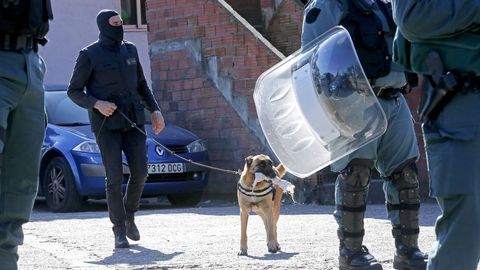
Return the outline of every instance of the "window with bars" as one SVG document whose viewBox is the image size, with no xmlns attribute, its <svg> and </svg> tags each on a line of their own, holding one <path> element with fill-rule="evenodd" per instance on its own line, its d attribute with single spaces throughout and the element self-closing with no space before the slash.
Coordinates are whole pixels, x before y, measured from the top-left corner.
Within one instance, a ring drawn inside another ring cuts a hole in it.
<svg viewBox="0 0 480 270">
<path fill-rule="evenodd" d="M 125 29 L 147 29 L 146 16 L 146 8 L 145 6 L 146 0 L 118 0 L 121 12 L 120 12 L 123 22 Z"/>
</svg>

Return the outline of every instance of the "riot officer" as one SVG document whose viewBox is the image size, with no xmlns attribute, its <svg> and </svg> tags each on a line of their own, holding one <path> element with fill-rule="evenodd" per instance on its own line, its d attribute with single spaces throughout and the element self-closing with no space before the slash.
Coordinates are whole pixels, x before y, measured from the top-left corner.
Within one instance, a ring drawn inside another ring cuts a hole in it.
<svg viewBox="0 0 480 270">
<path fill-rule="evenodd" d="M 44 107 L 44 92 L 43 81 L 46 68 L 42 58 L 38 54 L 38 44 L 43 45 L 48 41 L 44 38 L 49 28 L 48 20 L 53 19 L 50 0 L 37 1 L 29 0 L 0 0 L 0 7 L 0 269 L 17 269 L 17 246 L 23 243 L 22 225 L 29 220 L 35 198 L 37 193 L 40 151 L 44 135 L 45 124 Z"/>
<path fill-rule="evenodd" d="M 122 20 L 115 10 L 101 10 L 97 16 L 97 23 L 100 33 L 97 41 L 81 50 L 77 59 L 68 89 L 68 95 L 78 105 L 88 109 L 92 130 L 96 137 L 106 171 L 106 194 L 110 220 L 112 221 L 116 248 L 125 248 L 130 246 L 126 237 L 136 241 L 140 240 L 140 235 L 134 221 L 134 213 L 139 209 L 139 202 L 147 175 L 146 136 L 136 128 L 132 127 L 127 118 L 135 122 L 140 129 L 144 130 L 145 119 L 143 102 L 151 113 L 153 131 L 157 134 L 164 128 L 164 121 L 158 105 L 146 82 L 135 45 L 123 39 Z M 125 194 L 122 195 L 121 185 L 123 181 L 122 158 L 122 150 L 125 154 L 130 170 L 130 177 Z"/>
<path fill-rule="evenodd" d="M 420 96 L 425 97 L 422 101 L 419 110 L 422 120 L 422 125 L 430 179 L 430 195 L 435 197 L 442 211 L 442 215 L 437 220 L 435 226 L 436 240 L 430 253 L 427 268 L 432 270 L 453 269 L 473 270 L 478 269 L 480 258 L 480 235 L 477 230 L 480 226 L 480 116 L 480 2 L 476 0 L 439 0 L 433 1 L 393 0 L 393 18 L 399 26 L 394 44 L 394 60 L 409 70 L 422 75 L 425 83 Z"/>
<path fill-rule="evenodd" d="M 302 46 L 306 46 L 311 41 L 334 26 L 341 25 L 347 29 L 353 41 L 356 51 L 365 73 L 387 117 L 388 125 L 386 132 L 379 138 L 331 165 L 332 170 L 338 172 L 335 192 L 336 208 L 334 216 L 338 224 L 339 252 L 339 269 L 382 269 L 381 265 L 362 244 L 364 235 L 364 216 L 372 168 L 375 168 L 385 180 L 383 186 L 396 249 L 393 264 L 395 269 L 425 269 L 426 257 L 418 248 L 419 225 L 418 221 L 419 205 L 419 186 L 415 161 L 420 157 L 411 114 L 403 95 L 406 84 L 406 78 L 403 69 L 391 61 L 392 43 L 396 28 L 391 15 L 391 5 L 379 0 L 312 0 L 305 10 L 302 37 Z"/>
</svg>

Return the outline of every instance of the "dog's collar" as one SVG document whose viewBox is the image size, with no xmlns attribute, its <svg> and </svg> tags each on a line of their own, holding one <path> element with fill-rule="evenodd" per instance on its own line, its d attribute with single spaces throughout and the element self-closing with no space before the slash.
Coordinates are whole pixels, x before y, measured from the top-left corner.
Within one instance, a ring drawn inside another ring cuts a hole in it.
<svg viewBox="0 0 480 270">
<path fill-rule="evenodd" d="M 244 187 L 240 184 L 240 182 L 237 183 L 238 191 L 243 194 L 247 196 L 256 197 L 262 197 L 268 195 L 269 193 L 273 193 L 273 185 L 270 180 L 270 185 L 267 187 L 263 189 L 259 190 L 254 190 L 248 189 Z"/>
</svg>

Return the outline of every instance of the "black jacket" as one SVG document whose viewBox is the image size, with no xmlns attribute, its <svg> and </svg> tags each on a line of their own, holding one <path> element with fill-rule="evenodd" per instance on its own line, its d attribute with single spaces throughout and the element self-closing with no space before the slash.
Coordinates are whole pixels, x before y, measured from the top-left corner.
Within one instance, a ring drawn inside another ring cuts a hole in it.
<svg viewBox="0 0 480 270">
<path fill-rule="evenodd" d="M 81 50 L 77 59 L 68 89 L 68 95 L 76 104 L 89 110 L 89 114 L 93 132 L 98 133 L 105 118 L 99 111 L 93 108 L 97 100 L 102 100 L 112 102 L 117 105 L 117 109 L 121 111 L 128 116 L 139 125 L 145 124 L 144 103 L 150 112 L 160 109 L 153 95 L 146 82 L 139 59 L 137 50 L 134 44 L 126 41 L 120 43 L 120 44 L 101 39 Z M 117 111 L 111 116 L 106 118 L 103 128 L 114 129 L 123 129 L 131 126 Z"/>
</svg>

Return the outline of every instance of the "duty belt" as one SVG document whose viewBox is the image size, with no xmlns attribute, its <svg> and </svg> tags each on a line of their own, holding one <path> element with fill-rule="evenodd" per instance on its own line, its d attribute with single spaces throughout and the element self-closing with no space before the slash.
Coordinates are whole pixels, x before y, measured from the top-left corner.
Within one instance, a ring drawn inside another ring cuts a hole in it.
<svg viewBox="0 0 480 270">
<path fill-rule="evenodd" d="M 389 100 L 398 98 L 401 94 L 405 92 L 405 90 L 406 86 L 399 88 L 395 88 L 389 87 L 385 88 L 373 87 L 373 90 L 376 96 L 380 98 Z"/>
<path fill-rule="evenodd" d="M 23 35 L 17 36 L 19 35 L 0 34 L 0 50 L 7 51 L 18 51 L 24 49 L 33 48 L 34 43 L 34 39 L 33 36 L 29 35 Z"/>
</svg>

